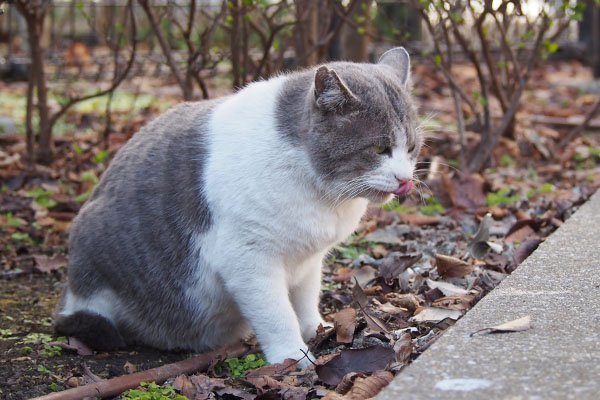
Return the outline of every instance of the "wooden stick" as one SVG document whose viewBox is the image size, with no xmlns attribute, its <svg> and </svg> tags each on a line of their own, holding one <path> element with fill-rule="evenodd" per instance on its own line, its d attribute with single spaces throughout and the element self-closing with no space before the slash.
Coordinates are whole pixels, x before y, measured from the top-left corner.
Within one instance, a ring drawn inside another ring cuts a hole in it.
<svg viewBox="0 0 600 400">
<path fill-rule="evenodd" d="M 585 120 L 578 126 L 571 130 L 565 138 L 561 140 L 558 147 L 563 148 L 577 136 L 583 132 L 589 125 L 592 119 L 600 110 L 600 98 L 592 108 L 585 118 Z"/>
<path fill-rule="evenodd" d="M 218 357 L 226 358 L 239 357 L 245 354 L 249 350 L 249 346 L 243 342 L 239 344 L 212 352 L 203 354 L 177 362 L 148 370 L 135 373 L 97 382 L 67 390 L 38 397 L 32 400 L 78 400 L 87 397 L 114 397 L 129 389 L 137 388 L 141 382 L 153 382 L 161 383 L 170 378 L 176 376 L 183 374 L 189 374 L 198 371 L 207 369 L 213 361 Z"/>
</svg>

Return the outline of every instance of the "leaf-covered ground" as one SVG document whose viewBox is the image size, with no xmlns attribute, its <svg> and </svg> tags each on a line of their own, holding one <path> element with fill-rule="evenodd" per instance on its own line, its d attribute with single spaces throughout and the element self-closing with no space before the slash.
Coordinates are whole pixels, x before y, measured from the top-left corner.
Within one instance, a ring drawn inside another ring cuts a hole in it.
<svg viewBox="0 0 600 400">
<path fill-rule="evenodd" d="M 592 105 L 599 94 L 586 93 L 591 72 L 575 62 L 550 63 L 536 71 L 518 114 L 514 139 L 502 139 L 494 153 L 493 165 L 483 174 L 470 175 L 458 172 L 459 149 L 451 97 L 440 75 L 418 65 L 414 72 L 415 90 L 430 139 L 419 166 L 422 183 L 415 195 L 380 208 L 371 208 L 356 234 L 333 251 L 324 269 L 321 311 L 335 329 L 321 329 L 312 346 L 316 367 L 301 372 L 289 365 L 265 366 L 257 354 L 213 363 L 209 369 L 193 375 L 173 377 L 163 385 L 146 385 L 126 394 L 125 398 L 144 398 L 185 396 L 191 399 L 220 398 L 369 398 L 437 339 L 449 327 L 501 281 L 588 198 L 600 184 L 600 139 L 592 129 L 557 151 L 555 144 Z M 176 91 L 146 83 L 140 96 L 140 83 L 118 93 L 112 130 L 106 142 L 97 132 L 104 132 L 103 101 L 85 103 L 67 115 L 56 143 L 57 158 L 52 166 L 28 169 L 22 159 L 25 146 L 22 135 L 0 135 L 0 396 L 9 399 L 28 398 L 185 359 L 190 354 L 160 352 L 145 348 L 133 348 L 126 351 L 81 355 L 86 349 L 52 334 L 52 313 L 64 281 L 69 225 L 117 150 L 139 127 L 176 100 L 164 94 Z M 23 99 L 23 84 L 1 85 L 0 105 L 18 123 L 22 117 L 13 100 Z M 475 77 L 470 68 L 457 66 L 462 86 L 470 88 Z M 476 133 L 467 132 L 467 138 L 476 138 Z"/>
</svg>

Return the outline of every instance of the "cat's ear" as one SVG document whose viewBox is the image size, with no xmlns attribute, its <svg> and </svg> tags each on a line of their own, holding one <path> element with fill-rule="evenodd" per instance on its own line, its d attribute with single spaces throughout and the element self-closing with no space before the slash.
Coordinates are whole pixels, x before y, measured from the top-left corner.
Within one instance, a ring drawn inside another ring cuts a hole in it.
<svg viewBox="0 0 600 400">
<path fill-rule="evenodd" d="M 396 72 L 400 78 L 402 85 L 406 86 L 407 83 L 410 77 L 410 58 L 408 52 L 402 47 L 397 47 L 392 49 L 385 52 L 379 59 L 378 64 L 382 64 L 387 65 L 393 68 Z"/>
<path fill-rule="evenodd" d="M 348 87 L 344 83 L 334 70 L 331 70 L 325 66 L 321 66 L 317 70 L 315 74 L 314 91 L 315 103 L 321 110 L 334 112 L 343 110 L 348 106 L 357 102 L 357 99 Z"/>
</svg>

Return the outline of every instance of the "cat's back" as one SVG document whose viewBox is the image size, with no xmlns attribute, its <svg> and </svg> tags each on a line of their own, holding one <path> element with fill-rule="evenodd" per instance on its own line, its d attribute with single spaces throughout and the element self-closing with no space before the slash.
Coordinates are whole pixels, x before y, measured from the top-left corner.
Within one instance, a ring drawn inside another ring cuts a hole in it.
<svg viewBox="0 0 600 400">
<path fill-rule="evenodd" d="M 94 286 L 95 282 L 108 282 L 113 288 L 122 286 L 136 275 L 141 273 L 140 267 L 157 267 L 163 264 L 173 265 L 173 272 L 186 276 L 186 257 L 192 244 L 189 239 L 194 233 L 201 232 L 209 226 L 211 217 L 202 192 L 204 167 L 206 160 L 207 125 L 214 109 L 221 100 L 210 101 L 183 103 L 172 108 L 143 128 L 116 154 L 90 198 L 82 208 L 74 222 L 70 237 L 70 262 L 69 273 L 74 290 L 83 292 Z M 164 279 L 163 274 L 157 274 L 155 279 Z"/>
</svg>

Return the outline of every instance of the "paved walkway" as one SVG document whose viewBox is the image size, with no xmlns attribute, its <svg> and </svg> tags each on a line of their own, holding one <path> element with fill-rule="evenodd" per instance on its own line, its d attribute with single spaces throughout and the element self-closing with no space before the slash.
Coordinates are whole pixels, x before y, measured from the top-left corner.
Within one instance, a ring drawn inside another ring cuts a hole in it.
<svg viewBox="0 0 600 400">
<path fill-rule="evenodd" d="M 386 388 L 377 399 L 584 399 L 600 399 L 600 190 L 553 234 L 511 275 L 481 301 Z M 468 336 L 474 331 L 526 316 L 532 317 L 532 329 L 522 332 Z"/>
</svg>

